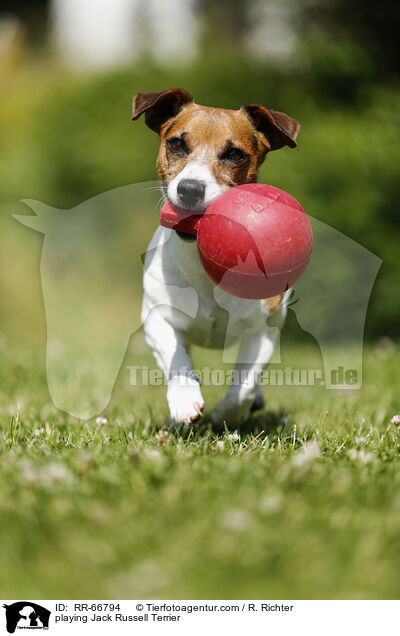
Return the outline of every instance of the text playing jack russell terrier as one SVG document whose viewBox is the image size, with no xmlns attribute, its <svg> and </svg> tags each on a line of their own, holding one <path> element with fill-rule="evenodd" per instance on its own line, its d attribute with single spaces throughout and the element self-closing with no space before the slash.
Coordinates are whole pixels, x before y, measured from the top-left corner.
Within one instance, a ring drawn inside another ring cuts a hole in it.
<svg viewBox="0 0 400 636">
<path fill-rule="evenodd" d="M 231 384 L 223 399 L 215 406 L 211 416 L 214 421 L 236 426 L 246 419 L 251 410 L 264 406 L 263 396 L 257 381 L 263 369 L 271 359 L 278 331 L 269 327 L 267 319 L 274 311 L 274 324 L 280 328 L 286 317 L 286 304 L 279 299 L 249 300 L 233 296 L 216 287 L 201 265 L 194 237 L 159 226 L 148 248 L 153 258 L 146 258 L 144 280 L 143 319 L 146 340 L 168 381 L 167 397 L 171 419 L 178 424 L 190 424 L 201 416 L 204 403 L 199 380 L 193 371 L 188 349 L 191 343 L 205 347 L 222 348 L 236 340 L 241 341 L 236 367 L 243 382 Z M 291 116 L 254 104 L 243 106 L 237 111 L 197 105 L 185 90 L 171 89 L 162 92 L 138 93 L 133 100 L 133 121 L 144 114 L 147 125 L 160 136 L 160 146 L 156 167 L 164 194 L 176 206 L 200 215 L 213 200 L 232 186 L 257 182 L 257 170 L 269 152 L 286 146 L 295 147 L 299 124 Z M 198 295 L 198 311 L 178 312 L 172 293 L 179 294 L 179 289 L 193 287 Z M 229 314 L 229 343 L 226 339 L 227 310 Z M 218 289 L 218 303 L 214 294 Z"/>
</svg>

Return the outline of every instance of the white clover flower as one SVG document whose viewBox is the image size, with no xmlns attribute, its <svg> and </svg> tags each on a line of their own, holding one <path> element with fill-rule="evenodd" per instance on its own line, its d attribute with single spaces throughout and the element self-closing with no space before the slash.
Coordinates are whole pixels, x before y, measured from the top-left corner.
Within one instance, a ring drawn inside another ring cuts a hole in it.
<svg viewBox="0 0 400 636">
<path fill-rule="evenodd" d="M 156 440 L 159 444 L 164 446 L 167 445 L 170 438 L 168 431 L 164 430 L 159 430 L 155 435 Z"/>
<path fill-rule="evenodd" d="M 297 452 L 293 458 L 292 462 L 295 466 L 302 467 L 306 467 L 313 461 L 321 456 L 321 453 L 319 445 L 316 441 L 309 441 L 304 444 L 301 449 Z"/>
<path fill-rule="evenodd" d="M 225 445 L 224 441 L 220 440 L 219 439 L 211 449 L 217 452 L 222 452 L 224 449 Z"/>
<path fill-rule="evenodd" d="M 21 472 L 21 480 L 29 485 L 40 486 L 47 488 L 52 486 L 55 484 L 70 484 L 73 480 L 73 475 L 69 469 L 65 465 L 60 462 L 54 462 L 42 467 L 36 467 L 30 462 L 23 464 Z"/>
<path fill-rule="evenodd" d="M 220 525 L 222 528 L 236 532 L 243 532 L 249 528 L 252 522 L 252 516 L 248 510 L 242 509 L 231 509 L 222 516 L 220 520 Z"/>
<path fill-rule="evenodd" d="M 147 448 L 143 453 L 145 457 L 151 461 L 157 462 L 161 460 L 162 459 L 162 455 L 160 451 L 158 449 L 154 448 Z"/>
<path fill-rule="evenodd" d="M 97 417 L 96 420 L 96 424 L 99 428 L 100 427 L 104 425 L 107 424 L 107 418 L 103 417 Z"/>
<path fill-rule="evenodd" d="M 400 414 L 397 414 L 393 416 L 391 420 L 391 423 L 396 425 L 399 426 L 400 426 Z"/>
<path fill-rule="evenodd" d="M 72 479 L 72 474 L 70 470 L 65 465 L 60 462 L 52 462 L 41 470 L 41 480 L 44 485 L 48 485 L 64 483 L 69 483 Z"/>
<path fill-rule="evenodd" d="M 282 497 L 280 493 L 276 492 L 277 493 L 271 493 L 265 496 L 261 501 L 259 506 L 261 511 L 270 514 L 274 514 L 280 511 L 282 507 L 283 503 L 282 501 Z"/>
<path fill-rule="evenodd" d="M 40 474 L 39 470 L 35 468 L 33 464 L 29 462 L 25 462 L 23 466 L 21 472 L 21 480 L 29 485 L 35 485 L 39 484 L 40 480 Z"/>
<path fill-rule="evenodd" d="M 367 441 L 367 438 L 365 437 L 356 437 L 355 439 L 355 443 L 358 445 L 365 445 Z"/>
<path fill-rule="evenodd" d="M 373 454 L 363 449 L 359 450 L 354 449 L 350 449 L 348 453 L 349 456 L 352 460 L 364 465 L 370 463 L 373 459 Z"/>
</svg>

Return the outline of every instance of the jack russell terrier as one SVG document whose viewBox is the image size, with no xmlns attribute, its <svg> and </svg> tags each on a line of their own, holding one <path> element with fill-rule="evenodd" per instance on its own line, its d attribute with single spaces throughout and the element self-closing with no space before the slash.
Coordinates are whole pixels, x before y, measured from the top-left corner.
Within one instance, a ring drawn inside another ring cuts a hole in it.
<svg viewBox="0 0 400 636">
<path fill-rule="evenodd" d="M 217 403 L 211 415 L 213 421 L 237 426 L 247 418 L 250 411 L 265 405 L 258 379 L 263 369 L 271 359 L 278 331 L 267 324 L 268 317 L 275 311 L 274 324 L 281 328 L 286 316 L 286 308 L 280 297 L 266 300 L 249 300 L 233 296 L 216 287 L 201 265 L 195 241 L 196 237 L 159 226 L 151 242 L 145 263 L 143 308 L 142 313 L 146 340 L 168 381 L 167 396 L 171 419 L 178 424 L 191 424 L 201 416 L 204 405 L 199 379 L 193 371 L 187 348 L 191 343 L 206 347 L 221 348 L 236 340 L 241 341 L 236 366 L 241 382 L 232 384 L 223 399 Z M 213 200 L 232 186 L 257 182 L 257 171 L 269 151 L 285 146 L 296 147 L 296 137 L 300 126 L 296 120 L 285 114 L 254 104 L 243 106 L 237 111 L 197 105 L 185 90 L 171 89 L 162 92 L 138 93 L 133 100 L 133 121 L 144 114 L 147 125 L 160 136 L 161 143 L 156 166 L 163 194 L 176 206 L 200 215 Z M 175 309 L 180 304 L 173 297 L 189 287 L 194 288 L 198 298 L 198 309 L 188 308 L 187 314 Z M 229 343 L 226 339 L 227 311 L 229 315 Z"/>
</svg>

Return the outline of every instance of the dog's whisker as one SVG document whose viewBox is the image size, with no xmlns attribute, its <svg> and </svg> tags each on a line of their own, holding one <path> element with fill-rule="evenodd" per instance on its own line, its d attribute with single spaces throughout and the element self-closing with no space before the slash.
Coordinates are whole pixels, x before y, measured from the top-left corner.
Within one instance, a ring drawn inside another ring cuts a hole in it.
<svg viewBox="0 0 400 636">
<path fill-rule="evenodd" d="M 162 193 L 162 195 L 155 205 L 153 209 L 157 208 L 160 204 L 162 201 L 162 203 L 166 203 L 168 199 L 165 193 Z"/>
<path fill-rule="evenodd" d="M 164 194 L 164 190 L 162 186 L 161 187 L 157 187 L 155 186 L 153 187 L 145 188 L 144 191 L 147 192 L 159 192 L 163 194 Z"/>
</svg>

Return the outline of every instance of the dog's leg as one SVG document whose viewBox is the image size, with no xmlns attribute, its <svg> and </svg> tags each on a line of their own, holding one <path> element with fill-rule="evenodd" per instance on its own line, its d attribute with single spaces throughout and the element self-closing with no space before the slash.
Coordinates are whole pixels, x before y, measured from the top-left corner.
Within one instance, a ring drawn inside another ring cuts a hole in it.
<svg viewBox="0 0 400 636">
<path fill-rule="evenodd" d="M 256 411 L 261 410 L 265 407 L 265 400 L 262 389 L 261 389 L 260 385 L 257 385 L 255 398 L 253 402 L 250 410 L 252 412 Z"/>
<path fill-rule="evenodd" d="M 235 377 L 224 398 L 216 404 L 211 417 L 216 424 L 225 421 L 229 425 L 238 425 L 247 418 L 254 403 L 262 396 L 258 381 L 262 371 L 272 357 L 276 340 L 279 334 L 278 329 L 271 329 L 259 333 L 246 335 L 242 340 L 235 369 Z"/>
<path fill-rule="evenodd" d="M 190 424 L 201 416 L 204 403 L 200 388 L 200 381 L 193 371 L 190 359 L 186 351 L 184 334 L 180 331 L 173 328 L 157 311 L 153 310 L 148 316 L 144 323 L 145 338 L 150 347 L 157 362 L 168 382 L 167 397 L 171 419 L 178 424 Z"/>
</svg>

